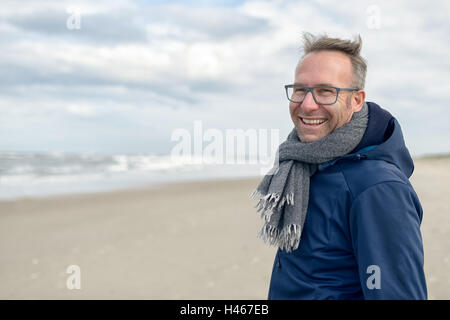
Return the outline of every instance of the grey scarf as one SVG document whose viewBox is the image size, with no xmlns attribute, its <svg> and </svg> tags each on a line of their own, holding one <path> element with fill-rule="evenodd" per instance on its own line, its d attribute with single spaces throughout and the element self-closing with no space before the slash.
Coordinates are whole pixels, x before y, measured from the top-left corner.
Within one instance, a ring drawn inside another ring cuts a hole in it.
<svg viewBox="0 0 450 320">
<path fill-rule="evenodd" d="M 361 110 L 353 114 L 350 121 L 326 136 L 316 141 L 306 143 L 300 141 L 295 127 L 277 150 L 278 166 L 276 162 L 274 167 L 271 171 L 275 174 L 267 174 L 250 197 L 259 200 L 256 206 L 264 220 L 264 224 L 258 236 L 271 245 L 277 245 L 280 249 L 284 249 L 289 252 L 298 248 L 308 206 L 310 178 L 316 171 L 319 164 L 349 153 L 359 144 L 366 129 L 368 121 L 368 107 L 365 102 Z"/>
</svg>

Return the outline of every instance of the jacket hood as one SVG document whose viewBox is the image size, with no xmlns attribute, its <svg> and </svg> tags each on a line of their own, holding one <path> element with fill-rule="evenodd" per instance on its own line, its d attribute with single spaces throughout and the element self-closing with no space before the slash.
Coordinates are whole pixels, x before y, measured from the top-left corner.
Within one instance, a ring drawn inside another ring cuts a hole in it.
<svg viewBox="0 0 450 320">
<path fill-rule="evenodd" d="M 369 110 L 369 118 L 366 130 L 358 146 L 348 154 L 334 159 L 319 165 L 317 170 L 322 170 L 342 159 L 359 160 L 367 159 L 382 160 L 393 164 L 399 168 L 408 178 L 412 175 L 414 168 L 413 161 L 407 148 L 405 143 L 400 125 L 396 118 L 391 115 L 387 110 L 383 109 L 378 105 L 372 102 L 366 102 Z"/>
</svg>

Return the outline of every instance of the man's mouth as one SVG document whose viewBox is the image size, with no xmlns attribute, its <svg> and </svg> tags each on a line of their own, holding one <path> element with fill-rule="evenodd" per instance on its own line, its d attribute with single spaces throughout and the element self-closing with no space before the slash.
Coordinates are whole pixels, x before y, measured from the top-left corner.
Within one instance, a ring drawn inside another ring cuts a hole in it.
<svg viewBox="0 0 450 320">
<path fill-rule="evenodd" d="M 324 119 L 307 119 L 300 117 L 302 123 L 308 126 L 318 126 L 322 124 L 328 120 Z"/>
</svg>

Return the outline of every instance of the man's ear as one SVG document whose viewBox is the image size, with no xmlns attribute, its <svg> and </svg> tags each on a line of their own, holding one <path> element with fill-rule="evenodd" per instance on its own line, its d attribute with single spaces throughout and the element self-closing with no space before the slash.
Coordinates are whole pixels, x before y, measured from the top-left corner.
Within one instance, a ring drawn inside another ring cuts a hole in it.
<svg viewBox="0 0 450 320">
<path fill-rule="evenodd" d="M 354 112 L 358 112 L 361 110 L 364 103 L 366 94 L 364 90 L 359 90 L 355 92 L 354 93 L 351 98 L 351 102 L 352 108 Z"/>
</svg>

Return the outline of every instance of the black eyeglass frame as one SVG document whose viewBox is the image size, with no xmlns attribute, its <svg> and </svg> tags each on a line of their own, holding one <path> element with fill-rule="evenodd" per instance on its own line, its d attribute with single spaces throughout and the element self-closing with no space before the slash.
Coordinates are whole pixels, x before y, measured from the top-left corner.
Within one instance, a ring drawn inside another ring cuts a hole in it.
<svg viewBox="0 0 450 320">
<path fill-rule="evenodd" d="M 358 91 L 361 89 L 357 88 L 342 88 L 331 86 L 323 86 L 325 85 L 317 86 L 312 86 L 310 87 L 301 85 L 291 84 L 289 85 L 285 85 L 286 97 L 287 95 L 288 100 L 295 103 L 299 103 L 303 102 L 308 92 L 311 92 L 312 95 L 314 100 L 317 104 L 324 105 L 331 105 L 336 103 L 339 95 L 340 91 Z M 317 88 L 331 88 L 336 90 L 336 98 L 334 102 L 330 103 L 319 103 L 316 98 L 313 90 Z M 296 87 L 301 87 L 306 89 L 306 92 L 304 97 L 303 100 L 299 101 L 293 101 L 289 96 L 288 92 L 288 88 L 294 88 Z"/>
</svg>

